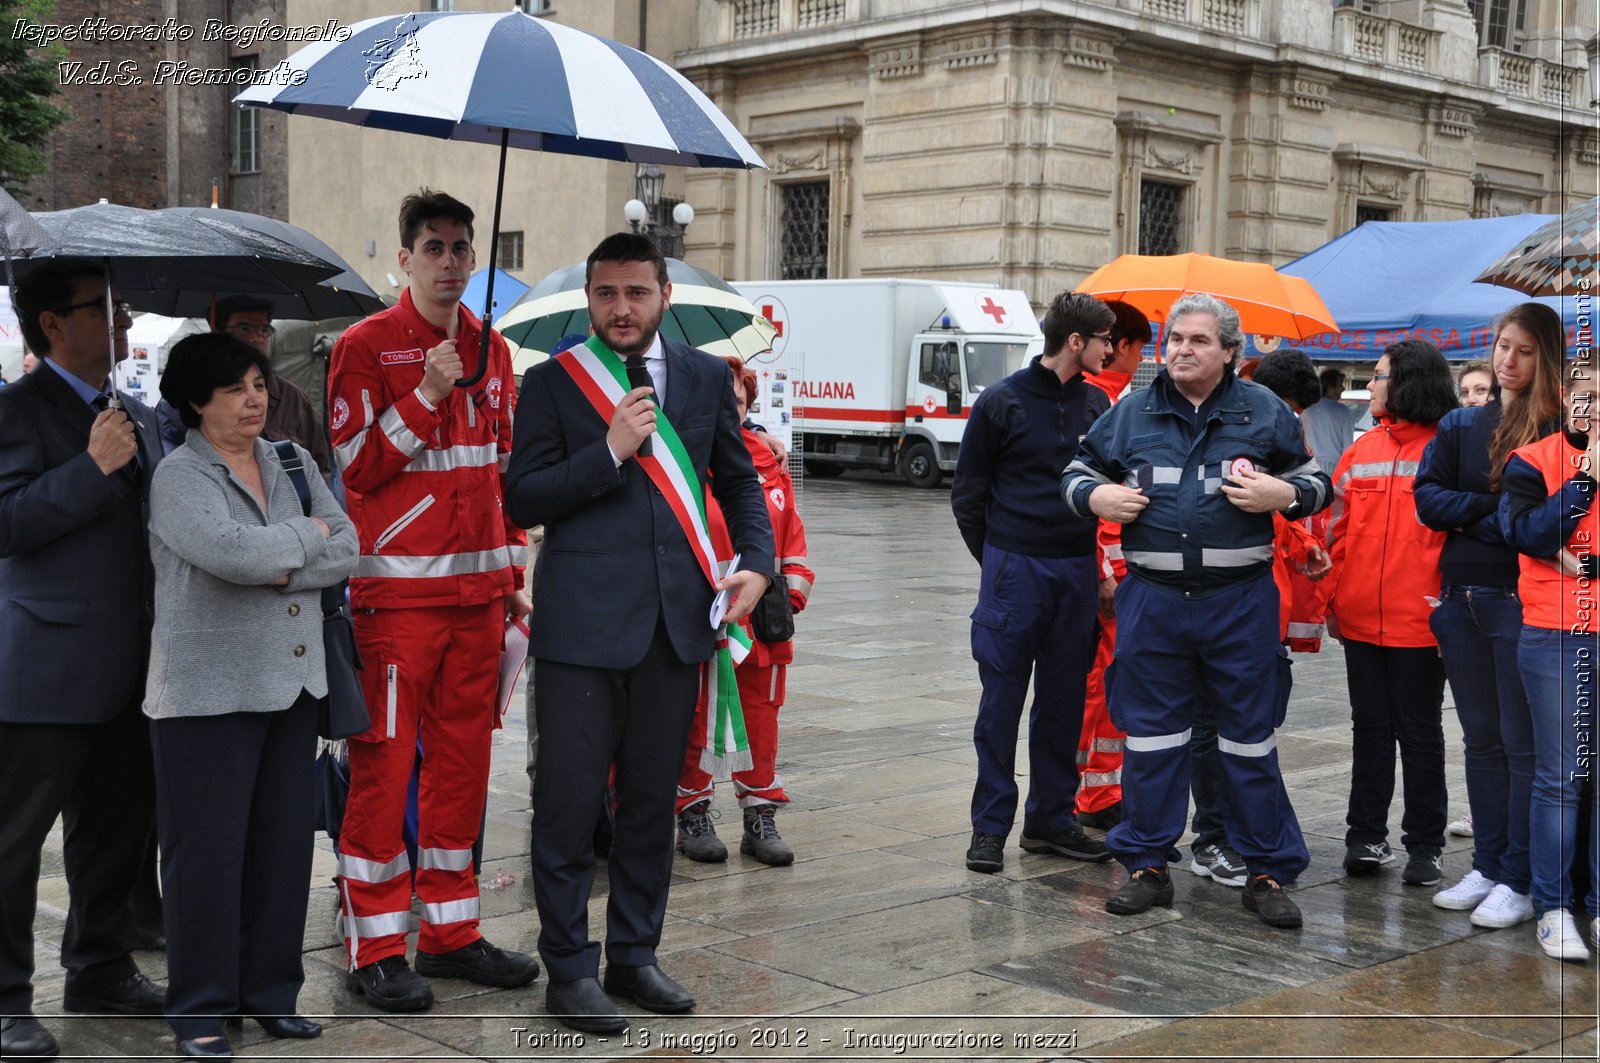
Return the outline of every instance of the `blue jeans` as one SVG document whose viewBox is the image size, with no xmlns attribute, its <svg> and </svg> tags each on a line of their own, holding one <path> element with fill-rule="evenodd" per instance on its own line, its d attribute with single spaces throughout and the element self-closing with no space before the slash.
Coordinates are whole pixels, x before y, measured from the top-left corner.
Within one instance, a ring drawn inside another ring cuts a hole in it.
<svg viewBox="0 0 1600 1063">
<path fill-rule="evenodd" d="M 1530 838 L 1533 906 L 1537 914 L 1572 906 L 1569 872 L 1576 848 L 1580 800 L 1594 801 L 1594 729 L 1597 687 L 1595 669 L 1600 666 L 1600 642 L 1594 634 L 1575 636 L 1562 631 L 1524 626 L 1519 641 L 1518 662 L 1532 716 L 1535 759 L 1531 801 Z M 1590 881 L 1588 907 L 1592 913 L 1600 913 L 1600 815 L 1591 820 L 1588 848 Z"/>
<path fill-rule="evenodd" d="M 1529 806 L 1534 770 L 1533 725 L 1517 662 L 1522 606 L 1511 588 L 1450 585 L 1441 591 L 1441 605 L 1431 613 L 1430 625 L 1438 642 L 1463 731 L 1466 783 L 1474 837 L 1473 867 L 1488 879 L 1522 894 L 1529 893 Z"/>
<path fill-rule="evenodd" d="M 1087 679 L 1096 648 L 1095 606 L 1097 582 L 1095 556 L 1043 558 L 1009 552 L 984 544 L 979 601 L 972 614 L 971 643 L 983 687 L 973 734 L 979 767 L 971 807 L 973 831 L 1005 836 L 1013 825 L 1018 797 L 1015 764 L 1019 728 L 1031 676 L 1033 689 L 1028 735 L 1031 778 L 1023 819 L 1024 831 L 1055 832 L 1076 828 L 1075 798 L 1079 781 L 1077 753 L 1082 726 Z"/>
</svg>

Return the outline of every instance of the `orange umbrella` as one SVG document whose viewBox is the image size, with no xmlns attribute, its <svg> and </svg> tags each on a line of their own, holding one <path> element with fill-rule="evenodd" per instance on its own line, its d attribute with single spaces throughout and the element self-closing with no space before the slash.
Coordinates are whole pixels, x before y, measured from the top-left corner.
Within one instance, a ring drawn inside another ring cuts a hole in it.
<svg viewBox="0 0 1600 1063">
<path fill-rule="evenodd" d="M 1153 320 L 1165 320 L 1173 303 L 1183 295 L 1205 292 L 1224 300 L 1239 312 L 1244 331 L 1263 336 L 1276 336 L 1301 340 L 1326 332 L 1338 332 L 1338 325 L 1310 283 L 1303 278 L 1282 274 L 1266 263 L 1241 262 L 1200 253 L 1163 256 L 1123 255 L 1096 271 L 1075 290 L 1101 298 L 1125 301 L 1147 314 Z"/>
</svg>

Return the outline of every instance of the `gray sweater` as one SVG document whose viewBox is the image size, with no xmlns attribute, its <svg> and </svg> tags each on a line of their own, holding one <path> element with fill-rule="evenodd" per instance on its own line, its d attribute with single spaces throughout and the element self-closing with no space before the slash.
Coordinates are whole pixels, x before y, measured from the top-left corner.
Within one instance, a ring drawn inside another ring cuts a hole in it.
<svg viewBox="0 0 1600 1063">
<path fill-rule="evenodd" d="M 151 719 L 281 710 L 289 708 L 303 691 L 319 697 L 327 693 L 319 590 L 351 575 L 358 559 L 358 540 L 353 526 L 318 475 L 308 476 L 313 514 L 325 521 L 333 534 L 327 539 L 304 512 L 293 484 L 270 444 L 259 438 L 254 445 L 269 509 L 264 516 L 253 496 L 199 431 L 190 429 L 186 442 L 157 465 L 150 492 L 150 543 L 156 578 L 155 620 L 144 710 Z M 307 469 L 316 469 L 310 456 L 297 446 Z M 287 586 L 270 585 L 287 574 Z"/>
</svg>

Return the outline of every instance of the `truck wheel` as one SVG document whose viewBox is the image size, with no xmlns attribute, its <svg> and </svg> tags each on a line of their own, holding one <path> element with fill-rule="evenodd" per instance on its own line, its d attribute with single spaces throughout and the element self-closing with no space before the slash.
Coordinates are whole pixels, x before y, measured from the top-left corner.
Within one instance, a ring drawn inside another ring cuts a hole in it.
<svg viewBox="0 0 1600 1063">
<path fill-rule="evenodd" d="M 913 487 L 926 488 L 938 487 L 944 474 L 939 466 L 936 453 L 932 445 L 924 441 L 919 441 L 908 447 L 904 453 L 902 460 L 902 474 Z"/>
<path fill-rule="evenodd" d="M 812 460 L 808 460 L 803 463 L 806 474 L 819 478 L 831 478 L 841 476 L 845 470 L 842 465 L 831 462 Z"/>
</svg>

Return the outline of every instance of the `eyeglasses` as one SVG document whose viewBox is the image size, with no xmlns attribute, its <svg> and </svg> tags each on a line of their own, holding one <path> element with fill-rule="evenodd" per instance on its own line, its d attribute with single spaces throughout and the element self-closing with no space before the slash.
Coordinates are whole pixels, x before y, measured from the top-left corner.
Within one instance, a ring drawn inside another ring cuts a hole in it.
<svg viewBox="0 0 1600 1063">
<path fill-rule="evenodd" d="M 103 314 L 106 307 L 104 295 L 65 306 L 56 312 L 61 316 L 66 316 L 81 309 L 97 309 Z M 131 304 L 125 301 L 116 301 L 112 305 L 114 315 L 131 317 L 132 313 Z"/>
<path fill-rule="evenodd" d="M 1371 378 L 1371 382 L 1387 381 L 1392 375 L 1384 372 L 1383 374 L 1374 374 Z"/>
<path fill-rule="evenodd" d="M 226 331 L 243 337 L 254 336 L 271 339 L 275 334 L 275 327 L 270 324 L 237 323 L 226 327 Z"/>
<path fill-rule="evenodd" d="M 1101 333 L 1097 334 L 1092 334 L 1090 338 L 1101 342 L 1110 345 L 1114 342 L 1113 337 L 1111 333 Z"/>
</svg>

